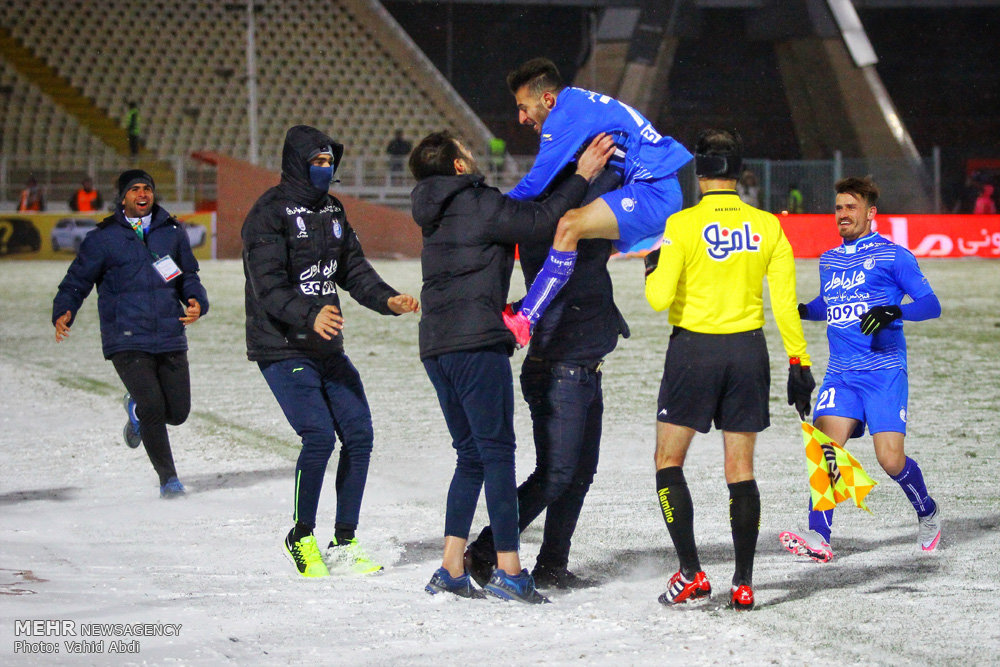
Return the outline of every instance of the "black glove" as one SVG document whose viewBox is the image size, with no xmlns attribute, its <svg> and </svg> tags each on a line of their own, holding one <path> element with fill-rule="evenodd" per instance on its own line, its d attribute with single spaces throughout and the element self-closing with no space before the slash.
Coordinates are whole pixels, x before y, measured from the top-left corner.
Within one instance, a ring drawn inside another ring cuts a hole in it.
<svg viewBox="0 0 1000 667">
<path fill-rule="evenodd" d="M 808 309 L 807 304 L 799 303 L 797 307 L 798 312 L 800 319 L 805 320 L 808 316 Z"/>
<path fill-rule="evenodd" d="M 660 254 L 660 249 L 659 247 L 650 252 L 644 257 L 645 271 L 645 276 L 648 277 L 657 267 Z"/>
<path fill-rule="evenodd" d="M 806 415 L 810 414 L 811 408 L 811 394 L 816 385 L 809 366 L 803 366 L 797 363 L 790 363 L 787 387 L 788 404 L 794 406 L 800 417 L 804 421 Z"/>
<path fill-rule="evenodd" d="M 860 320 L 860 328 L 862 333 L 866 335 L 874 335 L 894 321 L 902 317 L 902 312 L 899 306 L 891 305 L 893 306 L 873 306 Z"/>
</svg>

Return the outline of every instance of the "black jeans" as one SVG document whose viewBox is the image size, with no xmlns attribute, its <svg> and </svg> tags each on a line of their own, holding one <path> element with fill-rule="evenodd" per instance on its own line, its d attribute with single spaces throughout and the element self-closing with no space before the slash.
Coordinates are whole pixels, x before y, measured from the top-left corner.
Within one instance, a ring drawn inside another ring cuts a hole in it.
<svg viewBox="0 0 1000 667">
<path fill-rule="evenodd" d="M 189 370 L 186 351 L 155 354 L 139 351 L 124 351 L 112 355 L 111 360 L 125 387 L 136 403 L 136 413 L 140 421 L 142 441 L 151 462 L 160 479 L 160 485 L 165 484 L 168 479 L 177 475 L 168 438 L 166 425 L 181 425 L 188 417 L 191 403 Z"/>
<path fill-rule="evenodd" d="M 546 509 L 543 540 L 536 563 L 552 567 L 567 567 L 571 541 L 584 501 L 597 469 L 603 416 L 603 399 L 600 371 L 595 363 L 582 365 L 527 358 L 522 366 L 521 381 L 522 392 L 531 413 L 537 465 L 532 473 L 518 488 L 519 530 L 523 531 Z M 476 555 L 484 558 L 492 542 L 491 528 L 486 527 L 473 545 Z"/>
</svg>

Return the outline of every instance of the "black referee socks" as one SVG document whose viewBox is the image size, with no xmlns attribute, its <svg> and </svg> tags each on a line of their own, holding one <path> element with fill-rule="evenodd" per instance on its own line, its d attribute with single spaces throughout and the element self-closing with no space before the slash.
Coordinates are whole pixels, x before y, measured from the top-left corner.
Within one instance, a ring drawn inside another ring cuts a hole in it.
<svg viewBox="0 0 1000 667">
<path fill-rule="evenodd" d="M 693 532 L 693 506 L 691 496 L 681 467 L 675 466 L 657 470 L 656 480 L 659 503 L 669 533 L 678 555 L 681 573 L 689 582 L 701 569 Z"/>
<path fill-rule="evenodd" d="M 728 485 L 730 493 L 730 521 L 735 554 L 736 566 L 733 581 L 734 586 L 746 585 L 751 586 L 754 559 L 757 539 L 759 534 L 761 509 L 759 493 L 756 481 L 752 479 Z"/>
</svg>

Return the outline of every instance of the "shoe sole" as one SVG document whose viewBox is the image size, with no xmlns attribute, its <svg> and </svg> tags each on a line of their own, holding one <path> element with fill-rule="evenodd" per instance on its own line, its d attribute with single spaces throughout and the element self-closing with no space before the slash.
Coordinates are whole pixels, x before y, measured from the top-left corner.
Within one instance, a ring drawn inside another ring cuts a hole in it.
<svg viewBox="0 0 1000 667">
<path fill-rule="evenodd" d="M 449 594 L 466 599 L 485 599 L 486 595 L 483 591 L 473 588 L 468 591 L 467 595 L 465 591 L 460 592 L 441 587 L 428 583 L 424 588 L 425 592 L 434 595 L 441 593 Z"/>
<path fill-rule="evenodd" d="M 727 606 L 735 611 L 750 611 L 754 609 L 755 603 L 753 602 L 746 604 L 740 603 L 734 600 Z"/>
<path fill-rule="evenodd" d="M 928 545 L 921 544 L 921 547 L 924 552 L 931 552 L 935 551 L 938 545 L 940 538 L 941 534 L 940 530 L 931 543 Z"/>
<path fill-rule="evenodd" d="M 483 588 L 485 594 L 486 594 L 504 601 L 524 601 L 512 596 L 502 589 L 498 589 L 490 587 Z"/>
<path fill-rule="evenodd" d="M 136 439 L 134 444 L 130 437 L 133 432 L 131 428 L 131 422 L 127 422 L 123 429 L 123 437 L 127 446 L 132 449 L 137 449 L 142 442 L 141 436 Z"/>
<path fill-rule="evenodd" d="M 698 591 L 679 601 L 675 601 L 669 597 L 667 591 L 658 597 L 658 601 L 664 606 L 671 607 L 708 601 L 711 597 L 711 591 Z"/>
<path fill-rule="evenodd" d="M 784 548 L 794 555 L 798 556 L 807 557 L 815 562 L 822 563 L 826 563 L 832 560 L 833 556 L 832 552 L 822 552 L 816 551 L 809 547 L 801 537 L 789 531 L 786 531 L 779 534 L 779 541 Z"/>
<path fill-rule="evenodd" d="M 543 604 L 552 602 L 547 597 L 539 595 L 539 599 L 534 599 L 530 600 L 517 596 L 513 595 L 503 589 L 488 587 L 483 589 L 485 594 L 490 595 L 504 601 L 511 601 L 526 604 Z"/>
</svg>

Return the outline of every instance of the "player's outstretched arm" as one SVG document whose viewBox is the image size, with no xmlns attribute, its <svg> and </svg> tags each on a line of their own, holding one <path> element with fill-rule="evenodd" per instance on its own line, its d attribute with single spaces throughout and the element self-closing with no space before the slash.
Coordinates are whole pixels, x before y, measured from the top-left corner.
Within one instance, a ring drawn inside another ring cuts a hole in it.
<svg viewBox="0 0 1000 667">
<path fill-rule="evenodd" d="M 908 321 L 921 321 L 940 317 L 942 312 L 942 308 L 939 300 L 933 292 L 906 304 L 902 304 L 900 307 L 902 319 Z"/>
</svg>

